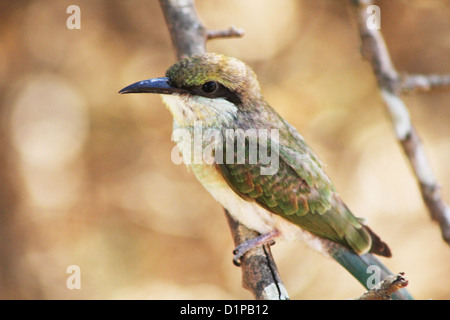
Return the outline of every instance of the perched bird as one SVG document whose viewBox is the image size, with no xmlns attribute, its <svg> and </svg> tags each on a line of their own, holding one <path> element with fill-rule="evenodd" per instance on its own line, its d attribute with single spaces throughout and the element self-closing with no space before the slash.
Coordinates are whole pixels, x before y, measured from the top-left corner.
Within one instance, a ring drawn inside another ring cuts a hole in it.
<svg viewBox="0 0 450 320">
<path fill-rule="evenodd" d="M 262 95 L 256 75 L 247 65 L 235 58 L 213 53 L 208 53 L 181 60 L 168 69 L 165 77 L 140 81 L 122 89 L 119 93 L 163 93 L 163 100 L 174 117 L 174 131 L 191 137 L 201 132 L 203 138 L 197 148 L 191 139 L 181 139 L 177 142 L 185 162 L 189 165 L 197 178 L 216 200 L 238 221 L 262 235 L 240 245 L 235 250 L 234 262 L 238 263 L 240 258 L 249 250 L 255 246 L 268 243 L 277 237 L 304 239 L 315 249 L 335 259 L 360 281 L 366 288 L 368 276 L 367 267 L 373 265 L 378 266 L 383 274 L 391 274 L 389 270 L 379 261 L 371 253 L 390 258 L 391 250 L 360 218 L 355 217 L 339 196 L 329 178 L 324 171 L 323 165 L 298 132 L 272 108 Z M 204 155 L 207 148 L 209 152 L 210 158 Z M 201 156 L 196 155 L 196 150 L 202 151 Z"/>
</svg>

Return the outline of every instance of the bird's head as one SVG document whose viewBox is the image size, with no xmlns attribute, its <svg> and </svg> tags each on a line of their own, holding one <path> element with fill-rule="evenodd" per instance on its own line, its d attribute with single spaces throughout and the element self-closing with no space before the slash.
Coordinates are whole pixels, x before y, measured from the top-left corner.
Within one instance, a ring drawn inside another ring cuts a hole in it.
<svg viewBox="0 0 450 320">
<path fill-rule="evenodd" d="M 213 53 L 206 53 L 181 60 L 168 69 L 165 77 L 150 79 L 137 82 L 122 89 L 119 93 L 155 93 L 164 94 L 164 101 L 173 115 L 178 126 L 191 126 L 196 121 L 201 121 L 208 126 L 220 126 L 228 123 L 236 117 L 239 110 L 249 110 L 255 107 L 262 99 L 258 82 L 254 73 L 247 65 L 235 58 Z"/>
</svg>

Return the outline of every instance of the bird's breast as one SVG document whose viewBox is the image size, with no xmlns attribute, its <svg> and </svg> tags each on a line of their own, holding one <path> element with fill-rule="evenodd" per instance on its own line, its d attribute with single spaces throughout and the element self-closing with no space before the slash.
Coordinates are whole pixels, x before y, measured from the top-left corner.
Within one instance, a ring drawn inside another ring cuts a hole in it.
<svg viewBox="0 0 450 320">
<path fill-rule="evenodd" d="M 202 164 L 191 164 L 190 166 L 196 177 L 213 197 L 217 201 L 225 208 L 226 208 L 233 217 L 241 223 L 254 230 L 262 234 L 268 233 L 274 229 L 275 225 L 274 215 L 269 212 L 255 202 L 247 201 L 242 198 L 234 192 L 214 165 Z"/>
</svg>

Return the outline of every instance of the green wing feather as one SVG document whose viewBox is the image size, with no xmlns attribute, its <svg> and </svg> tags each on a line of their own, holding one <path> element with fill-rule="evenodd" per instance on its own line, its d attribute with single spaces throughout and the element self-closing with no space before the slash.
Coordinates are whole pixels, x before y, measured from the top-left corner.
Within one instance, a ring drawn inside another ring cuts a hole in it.
<svg viewBox="0 0 450 320">
<path fill-rule="evenodd" d="M 247 149 L 245 163 L 237 163 L 237 154 L 233 163 L 215 164 L 232 189 L 243 198 L 249 201 L 255 201 L 269 211 L 280 216 L 306 230 L 321 237 L 331 240 L 352 249 L 357 253 L 361 254 L 369 251 L 383 255 L 390 256 L 390 252 L 386 245 L 353 215 L 336 193 L 333 185 L 323 170 L 320 162 L 306 144 L 303 139 L 293 128 L 286 124 L 286 129 L 290 136 L 290 144 L 269 140 L 267 144 L 268 150 L 272 144 L 276 144 L 274 150 L 278 151 L 279 167 L 274 175 L 261 175 L 261 168 L 268 165 L 262 164 L 259 160 L 253 164 L 249 163 L 249 155 Z M 371 245 L 374 239 L 378 243 L 375 246 Z M 224 154 L 229 150 L 223 149 Z"/>
</svg>

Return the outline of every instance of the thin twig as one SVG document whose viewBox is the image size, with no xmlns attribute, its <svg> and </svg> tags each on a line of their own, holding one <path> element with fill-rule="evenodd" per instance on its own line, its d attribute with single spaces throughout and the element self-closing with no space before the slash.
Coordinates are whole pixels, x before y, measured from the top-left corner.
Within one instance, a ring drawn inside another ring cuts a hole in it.
<svg viewBox="0 0 450 320">
<path fill-rule="evenodd" d="M 450 75 L 416 75 L 406 74 L 401 76 L 401 89 L 404 93 L 415 91 L 420 91 L 425 92 L 437 89 L 445 89 L 450 88 Z"/>
<path fill-rule="evenodd" d="M 244 30 L 240 29 L 235 28 L 237 27 L 232 26 L 228 29 L 224 30 L 208 30 L 207 33 L 207 40 L 215 39 L 220 38 L 230 38 L 243 37 L 244 35 Z"/>
<path fill-rule="evenodd" d="M 371 289 L 355 300 L 390 300 L 392 294 L 408 285 L 408 280 L 404 277 L 404 273 L 402 272 L 396 275 L 392 275 L 380 282 Z"/>
<path fill-rule="evenodd" d="M 223 31 L 208 31 L 198 18 L 193 1 L 185 0 L 160 0 L 160 4 L 164 14 L 178 59 L 180 59 L 194 55 L 201 54 L 206 52 L 206 41 L 211 39 L 242 36 L 244 32 L 233 27 Z M 244 288 L 250 290 L 256 299 L 289 299 L 273 258 L 269 247 L 265 246 L 250 250 L 241 260 L 242 280 Z M 233 238 L 237 245 L 259 235 L 238 222 L 225 210 L 225 214 L 228 221 Z"/>
<path fill-rule="evenodd" d="M 448 86 L 448 76 L 431 76 L 427 77 L 409 76 L 399 76 L 392 62 L 382 35 L 379 29 L 368 27 L 367 22 L 369 15 L 367 8 L 374 3 L 370 0 L 352 0 L 353 11 L 356 17 L 361 40 L 361 52 L 364 58 L 370 62 L 378 82 L 382 97 L 392 121 L 396 135 L 409 161 L 419 185 L 422 197 L 429 211 L 431 218 L 439 224 L 444 241 L 450 245 L 450 209 L 443 201 L 440 194 L 440 187 L 434 176 L 429 162 L 418 134 L 411 122 L 409 112 L 405 104 L 399 95 L 403 91 L 413 89 L 415 90 Z"/>
</svg>

